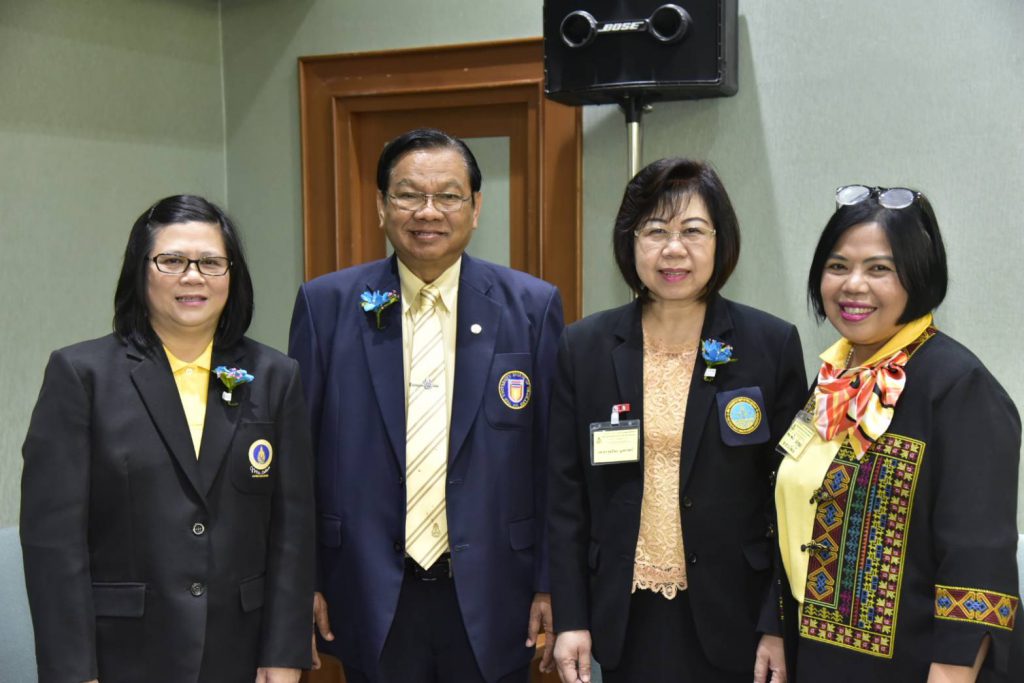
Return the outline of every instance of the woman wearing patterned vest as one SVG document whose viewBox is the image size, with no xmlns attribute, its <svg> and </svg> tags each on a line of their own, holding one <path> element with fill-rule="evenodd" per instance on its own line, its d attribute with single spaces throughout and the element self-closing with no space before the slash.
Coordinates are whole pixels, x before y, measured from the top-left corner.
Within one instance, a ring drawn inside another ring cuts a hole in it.
<svg viewBox="0 0 1024 683">
<path fill-rule="evenodd" d="M 785 456 L 777 476 L 778 539 L 789 588 L 786 599 L 791 681 L 860 682 L 1019 681 L 1022 632 L 1015 553 L 1017 536 L 1015 522 L 1021 423 L 1011 399 L 974 354 L 936 328 L 931 313 L 945 297 L 947 282 L 946 255 L 933 211 L 922 193 L 902 188 L 873 188 L 856 185 L 837 190 L 837 209 L 820 237 L 808 278 L 809 299 L 819 320 L 827 319 L 843 337 L 825 352 L 813 393 L 779 445 Z"/>
</svg>

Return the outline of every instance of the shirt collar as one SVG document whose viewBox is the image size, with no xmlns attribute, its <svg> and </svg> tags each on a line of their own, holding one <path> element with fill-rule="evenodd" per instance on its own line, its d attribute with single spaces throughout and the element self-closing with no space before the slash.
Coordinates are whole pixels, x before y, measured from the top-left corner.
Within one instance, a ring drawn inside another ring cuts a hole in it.
<svg viewBox="0 0 1024 683">
<path fill-rule="evenodd" d="M 933 315 L 929 313 L 906 324 L 861 367 L 869 367 L 884 359 L 889 357 L 916 340 L 933 322 Z M 820 355 L 821 359 L 837 368 L 844 368 L 851 349 L 851 344 L 847 339 L 842 338 Z"/>
<path fill-rule="evenodd" d="M 198 367 L 203 370 L 210 371 L 212 363 L 212 355 L 213 339 L 204 350 L 193 362 L 186 362 L 179 359 L 165 346 L 163 347 L 168 359 L 172 372 L 176 374 L 179 371 L 188 367 Z"/>
<path fill-rule="evenodd" d="M 448 312 L 455 309 L 459 278 L 460 277 L 462 256 L 431 283 L 439 290 L 442 305 Z M 403 317 L 413 307 L 418 300 L 420 291 L 426 284 L 407 267 L 399 258 L 397 260 L 400 283 L 402 295 L 401 300 Z"/>
</svg>

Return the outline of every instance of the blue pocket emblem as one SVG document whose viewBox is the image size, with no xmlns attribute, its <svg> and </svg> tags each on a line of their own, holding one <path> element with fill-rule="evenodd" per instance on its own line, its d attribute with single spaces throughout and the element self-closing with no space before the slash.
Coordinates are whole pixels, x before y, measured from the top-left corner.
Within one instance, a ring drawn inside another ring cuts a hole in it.
<svg viewBox="0 0 1024 683">
<path fill-rule="evenodd" d="M 723 443 L 729 446 L 748 446 L 767 442 L 770 436 L 768 427 L 764 419 L 765 413 L 765 405 L 761 387 L 752 386 L 726 392 L 722 392 L 717 395 L 721 436 Z"/>
<path fill-rule="evenodd" d="M 532 390 L 531 382 L 527 374 L 518 370 L 514 370 L 504 373 L 498 382 L 498 392 L 503 403 L 508 407 L 515 410 L 523 409 L 528 405 Z"/>
<path fill-rule="evenodd" d="M 754 432 L 760 424 L 762 417 L 760 408 L 751 398 L 741 396 L 730 400 L 725 409 L 724 414 L 727 425 L 736 433 L 745 435 Z"/>
<path fill-rule="evenodd" d="M 269 475 L 269 471 L 273 458 L 273 448 L 269 441 L 264 439 L 260 439 L 253 442 L 250 446 L 248 452 L 248 456 L 250 464 L 250 473 L 253 478 L 265 478 Z"/>
</svg>

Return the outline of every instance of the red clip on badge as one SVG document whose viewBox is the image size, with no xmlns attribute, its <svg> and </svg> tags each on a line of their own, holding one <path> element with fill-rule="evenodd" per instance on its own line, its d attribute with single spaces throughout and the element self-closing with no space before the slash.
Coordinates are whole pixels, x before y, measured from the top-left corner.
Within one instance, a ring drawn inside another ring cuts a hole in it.
<svg viewBox="0 0 1024 683">
<path fill-rule="evenodd" d="M 619 424 L 619 414 L 629 412 L 632 406 L 628 403 L 624 403 L 622 404 L 617 404 L 613 405 L 610 420 L 611 424 L 615 425 Z"/>
</svg>

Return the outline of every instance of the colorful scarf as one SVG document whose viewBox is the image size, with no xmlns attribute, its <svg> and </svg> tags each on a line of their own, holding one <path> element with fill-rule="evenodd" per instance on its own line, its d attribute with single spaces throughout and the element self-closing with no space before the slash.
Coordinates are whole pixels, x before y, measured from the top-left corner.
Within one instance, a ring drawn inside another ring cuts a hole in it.
<svg viewBox="0 0 1024 683">
<path fill-rule="evenodd" d="M 855 368 L 844 376 L 844 370 L 824 361 L 819 371 L 815 396 L 815 424 L 820 435 L 826 441 L 830 441 L 843 432 L 847 432 L 858 461 L 876 439 L 886 432 L 891 422 L 896 404 L 905 386 L 906 378 L 904 367 L 909 358 L 908 349 L 901 349 L 891 356 L 878 362 L 872 366 Z"/>
</svg>

